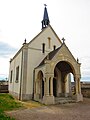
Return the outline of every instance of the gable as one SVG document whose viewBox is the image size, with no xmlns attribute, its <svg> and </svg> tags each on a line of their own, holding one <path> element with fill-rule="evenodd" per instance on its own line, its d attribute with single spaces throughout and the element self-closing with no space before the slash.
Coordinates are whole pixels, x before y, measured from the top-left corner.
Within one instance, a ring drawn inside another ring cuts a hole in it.
<svg viewBox="0 0 90 120">
<path fill-rule="evenodd" d="M 68 48 L 64 42 L 58 51 L 52 59 L 55 60 L 53 59 L 58 59 L 59 58 L 60 60 L 60 57 L 64 59 L 65 57 L 65 59 L 69 59 L 75 62 L 76 62 L 76 60 Z"/>
<path fill-rule="evenodd" d="M 44 29 L 32 40 L 28 43 L 28 46 L 31 48 L 41 49 L 41 45 L 44 43 L 45 43 L 46 49 L 47 50 L 52 51 L 53 50 L 53 46 L 55 45 L 57 49 L 62 43 L 61 41 L 53 29 L 49 24 L 45 29 Z M 50 38 L 50 39 L 51 44 L 50 42 L 51 46 L 50 44 L 51 48 L 48 49 L 48 45 L 49 47 L 48 42 L 48 38 Z M 38 43 L 38 44 L 37 45 L 37 43 Z"/>
</svg>

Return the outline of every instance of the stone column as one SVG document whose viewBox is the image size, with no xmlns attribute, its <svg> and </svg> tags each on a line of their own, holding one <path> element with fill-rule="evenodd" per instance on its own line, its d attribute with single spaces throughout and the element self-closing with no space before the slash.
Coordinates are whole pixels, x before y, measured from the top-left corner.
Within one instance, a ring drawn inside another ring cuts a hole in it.
<svg viewBox="0 0 90 120">
<path fill-rule="evenodd" d="M 20 93 L 19 98 L 21 100 L 28 100 L 29 99 L 29 95 L 26 93 L 27 89 L 26 84 L 27 86 L 27 65 L 28 61 L 27 63 L 28 58 L 27 60 L 28 56 L 28 48 L 27 44 L 24 44 L 22 51 L 22 56 L 21 69 L 21 74 L 20 87 L 20 91 L 19 95 Z"/>
<path fill-rule="evenodd" d="M 78 87 L 79 91 L 79 94 L 81 94 L 81 88 L 80 79 L 78 79 L 78 85 L 79 89 Z"/>
<path fill-rule="evenodd" d="M 74 79 L 75 82 L 76 94 L 78 94 L 78 79 L 74 78 L 75 80 Z"/>
<path fill-rule="evenodd" d="M 46 79 L 47 78 L 43 77 L 44 85 L 44 95 L 45 97 L 46 89 Z"/>
<path fill-rule="evenodd" d="M 81 93 L 80 82 L 80 78 L 78 77 L 76 77 L 75 80 L 76 91 L 76 95 L 74 96 L 76 96 L 76 100 L 77 102 L 82 101 L 83 101 L 83 97 Z"/>
<path fill-rule="evenodd" d="M 50 82 L 50 95 L 53 96 L 53 77 L 51 77 Z"/>
<path fill-rule="evenodd" d="M 54 104 L 55 100 L 54 102 L 53 90 L 53 78 L 51 76 L 49 74 L 47 77 L 46 75 L 45 86 L 45 93 L 43 99 L 43 103 L 46 104 Z M 50 85 L 49 84 L 49 79 L 50 79 L 50 84 Z M 49 89 L 49 86 L 51 87 Z M 51 79 L 49 78 L 52 78 L 52 79 Z M 50 92 L 50 93 L 49 94 L 49 92 Z"/>
<path fill-rule="evenodd" d="M 49 78 L 47 76 L 46 83 L 46 96 L 49 96 Z"/>
</svg>

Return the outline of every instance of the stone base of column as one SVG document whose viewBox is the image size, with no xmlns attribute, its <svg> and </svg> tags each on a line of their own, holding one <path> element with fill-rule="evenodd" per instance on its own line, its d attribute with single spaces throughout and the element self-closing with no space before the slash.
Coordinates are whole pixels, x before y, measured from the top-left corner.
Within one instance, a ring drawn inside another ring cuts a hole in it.
<svg viewBox="0 0 90 120">
<path fill-rule="evenodd" d="M 47 105 L 54 104 L 55 104 L 55 101 L 54 96 L 44 96 L 43 99 L 43 103 Z"/>
<path fill-rule="evenodd" d="M 75 102 L 83 101 L 83 95 L 81 94 L 76 94 L 72 97 L 77 101 Z"/>
<path fill-rule="evenodd" d="M 39 99 L 40 95 L 38 94 L 34 94 L 34 100 L 39 101 Z"/>
</svg>

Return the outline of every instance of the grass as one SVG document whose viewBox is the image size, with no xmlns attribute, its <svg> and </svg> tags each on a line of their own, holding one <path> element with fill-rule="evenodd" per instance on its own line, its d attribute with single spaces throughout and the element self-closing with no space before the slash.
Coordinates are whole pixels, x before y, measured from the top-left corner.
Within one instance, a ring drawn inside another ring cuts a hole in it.
<svg viewBox="0 0 90 120">
<path fill-rule="evenodd" d="M 6 111 L 10 110 L 8 111 L 15 109 L 17 109 L 21 107 L 28 108 L 34 108 L 44 106 L 44 105 L 38 102 L 32 101 L 28 101 L 24 102 L 20 101 L 22 102 L 17 102 L 10 94 L 6 93 L 1 93 L 0 96 L 0 120 L 16 120 L 13 118 L 11 118 L 5 114 L 5 110 Z"/>
<path fill-rule="evenodd" d="M 14 120 L 14 118 L 11 118 L 5 115 L 5 111 L 10 110 L 16 109 L 22 107 L 22 104 L 20 102 L 16 102 L 14 98 L 9 94 L 5 94 L 1 93 L 0 96 L 0 120 Z"/>
</svg>

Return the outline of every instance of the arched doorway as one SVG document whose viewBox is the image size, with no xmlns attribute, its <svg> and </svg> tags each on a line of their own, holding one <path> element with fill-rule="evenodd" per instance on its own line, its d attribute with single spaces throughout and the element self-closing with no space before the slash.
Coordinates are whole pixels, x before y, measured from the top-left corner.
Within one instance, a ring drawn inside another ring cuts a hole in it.
<svg viewBox="0 0 90 120">
<path fill-rule="evenodd" d="M 40 99 L 43 98 L 44 94 L 44 86 L 43 73 L 44 72 L 40 71 L 39 70 L 37 78 L 38 82 L 38 86 L 39 94 L 40 98 L 39 96 Z"/>
<path fill-rule="evenodd" d="M 53 95 L 56 97 L 66 97 L 71 96 L 71 87 L 70 89 L 71 85 L 71 77 L 69 73 L 73 73 L 71 74 L 74 75 L 74 71 L 72 65 L 69 63 L 65 61 L 61 61 L 57 63 L 54 70 L 53 86 Z"/>
</svg>

